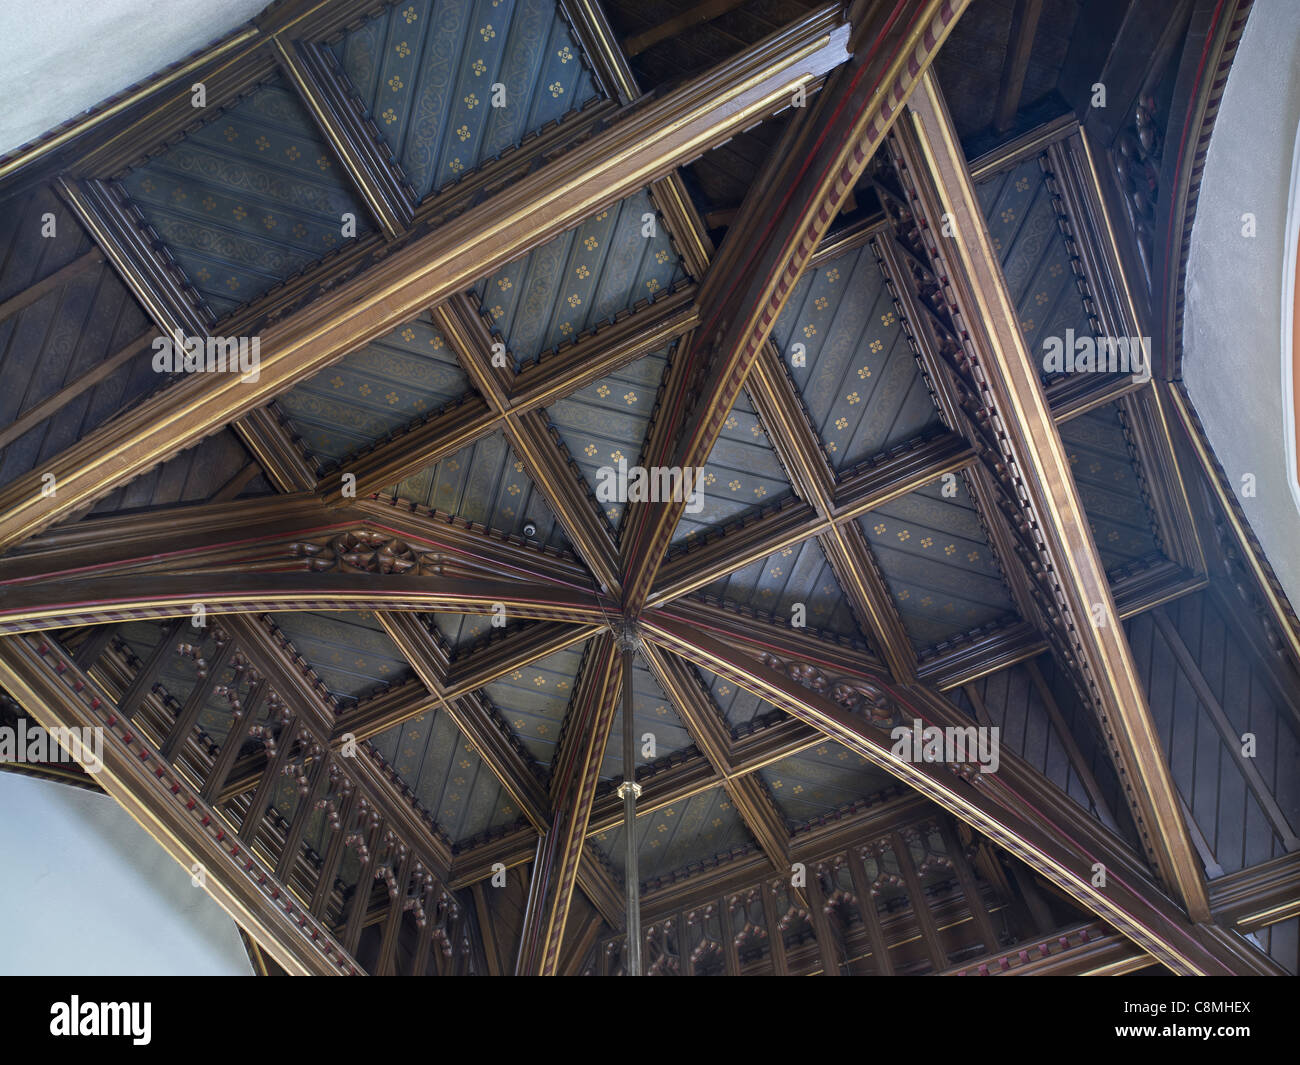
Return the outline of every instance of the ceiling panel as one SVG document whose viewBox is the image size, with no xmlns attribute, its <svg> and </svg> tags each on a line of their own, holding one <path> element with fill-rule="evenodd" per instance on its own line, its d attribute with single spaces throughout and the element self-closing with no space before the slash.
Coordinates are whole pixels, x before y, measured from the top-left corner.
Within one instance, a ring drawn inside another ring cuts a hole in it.
<svg viewBox="0 0 1300 1065">
<path fill-rule="evenodd" d="M 219 318 L 342 245 L 343 214 L 353 215 L 358 237 L 370 229 L 369 216 L 294 92 L 277 76 L 170 147 L 127 173 L 121 180 L 135 205 L 158 233 L 188 279 Z"/>
<path fill-rule="evenodd" d="M 870 245 L 847 253 L 804 273 L 772 332 L 773 336 L 834 469 L 842 470 L 942 425 L 905 334 Z M 797 363 L 795 345 L 804 345 L 805 366 Z"/>
<path fill-rule="evenodd" d="M 1153 519 L 1142 493 L 1136 465 L 1121 422 L 1119 405 L 1113 402 L 1072 419 L 1060 426 L 1061 436 L 1103 564 L 1109 570 L 1135 559 L 1160 552 L 1153 533 Z"/>
<path fill-rule="evenodd" d="M 577 463 L 589 488 L 595 493 L 602 482 L 598 472 L 601 468 L 617 469 L 622 460 L 629 466 L 639 465 L 658 391 L 668 364 L 669 348 L 659 352 L 645 356 L 549 407 L 546 413 L 573 461 Z M 617 529 L 626 510 L 625 502 L 611 501 L 601 505 L 612 528 Z"/>
<path fill-rule="evenodd" d="M 538 532 L 530 539 L 555 547 L 567 546 L 562 528 L 501 431 L 497 430 L 449 457 L 408 477 L 389 491 L 398 497 L 509 534 L 522 535 L 525 524 L 533 521 Z"/>
<path fill-rule="evenodd" d="M 335 54 L 419 198 L 452 183 L 538 129 L 599 96 L 598 89 L 554 0 L 412 0 L 392 6 L 333 44 Z M 505 106 L 492 106 L 493 84 L 505 85 Z"/>
<path fill-rule="evenodd" d="M 437 710 L 421 714 L 372 737 L 369 742 L 413 791 L 417 805 L 427 811 L 454 843 L 461 843 L 489 830 L 516 823 L 522 815 L 517 806 L 446 711 Z"/>
<path fill-rule="evenodd" d="M 479 282 L 474 288 L 482 313 L 504 340 L 518 367 L 567 342 L 643 300 L 652 300 L 685 277 L 678 255 L 645 190 L 605 210 Z M 653 222 L 653 236 L 643 235 Z"/>
<path fill-rule="evenodd" d="M 234 431 L 227 427 L 114 490 L 96 502 L 88 514 L 98 516 L 146 508 L 207 501 L 251 461 L 251 456 Z M 261 473 L 239 492 L 238 498 L 272 494 L 275 490 Z M 69 521 L 79 520 L 75 514 Z"/>
<path fill-rule="evenodd" d="M 518 669 L 486 686 L 483 691 L 502 718 L 541 765 L 549 765 L 561 730 L 566 710 L 573 693 L 586 645 L 584 641 Z"/>
<path fill-rule="evenodd" d="M 722 714 L 733 732 L 760 717 L 772 714 L 784 717 L 784 712 L 725 678 L 696 666 L 691 666 L 709 692 L 713 702 Z"/>
<path fill-rule="evenodd" d="M 673 534 L 671 544 L 682 545 L 707 532 L 710 528 L 746 518 L 755 511 L 792 497 L 793 491 L 747 393 L 741 391 L 705 464 L 700 482 L 702 486 L 702 509 L 697 513 L 684 512 Z"/>
<path fill-rule="evenodd" d="M 376 689 L 408 679 L 412 674 L 411 668 L 372 612 L 287 612 L 273 614 L 271 618 L 326 685 L 331 695 L 342 703 L 348 704 Z"/>
<path fill-rule="evenodd" d="M 705 587 L 704 593 L 725 602 L 771 614 L 780 623 L 790 623 L 794 615 L 795 604 L 803 604 L 806 629 L 823 630 L 852 640 L 865 648 L 866 643 L 818 540 L 814 537 L 784 548 L 765 559 L 735 571 Z"/>
<path fill-rule="evenodd" d="M 887 583 L 908 634 L 917 650 L 949 637 L 1015 613 L 998 561 L 987 541 L 962 477 L 948 482 L 954 494 L 945 498 L 943 479 L 879 507 L 858 520 Z"/>
<path fill-rule="evenodd" d="M 1067 328 L 1077 337 L 1095 337 L 1097 327 L 1085 308 L 1069 250 L 1057 217 L 1063 210 L 1047 186 L 1045 173 L 1037 157 L 1028 159 L 1007 171 L 990 176 L 975 186 L 994 249 L 999 258 L 1031 357 L 1035 359 L 1044 381 L 1054 376 L 1043 370 L 1045 340 L 1056 337 L 1065 342 Z"/>
<path fill-rule="evenodd" d="M 434 413 L 471 392 L 471 384 L 427 312 L 328 367 L 278 397 L 276 401 L 311 454 L 324 465 L 341 460 L 397 430 Z"/>
<path fill-rule="evenodd" d="M 828 739 L 815 747 L 781 760 L 758 771 L 790 828 L 796 828 L 827 812 L 881 792 L 895 783 L 895 779 L 839 743 Z"/>
<path fill-rule="evenodd" d="M 7 428 L 32 409 L 116 355 L 150 327 L 146 315 L 110 266 L 102 261 L 80 271 L 0 322 L 0 374 L 8 387 L 0 391 L 0 430 Z M 0 206 L 0 302 L 8 300 L 74 262 L 93 249 L 93 243 L 72 214 L 54 194 L 44 187 L 18 195 Z M 5 446 L 0 454 L 0 484 L 7 483 L 53 457 L 135 400 L 160 386 L 164 379 L 152 370 L 152 349 L 147 345 L 112 372 Z M 46 237 L 46 218 L 53 215 L 53 235 Z"/>
<path fill-rule="evenodd" d="M 682 801 L 637 817 L 634 827 L 638 840 L 638 875 L 643 883 L 701 861 L 738 850 L 757 849 L 753 839 L 725 789 L 719 786 Z M 594 840 L 622 877 L 625 873 L 626 865 L 624 828 L 595 835 Z"/>
</svg>

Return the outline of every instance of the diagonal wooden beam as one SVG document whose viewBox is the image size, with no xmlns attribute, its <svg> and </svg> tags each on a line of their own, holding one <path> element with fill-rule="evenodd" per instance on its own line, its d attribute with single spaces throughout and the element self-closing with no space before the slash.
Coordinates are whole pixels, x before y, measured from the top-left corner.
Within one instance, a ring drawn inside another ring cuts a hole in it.
<svg viewBox="0 0 1300 1065">
<path fill-rule="evenodd" d="M 916 654 L 862 529 L 856 523 L 833 527 L 820 541 L 836 578 L 863 630 L 870 634 L 895 679 L 904 682 L 915 678 L 917 670 Z"/>
<path fill-rule="evenodd" d="M 506 436 L 582 558 L 607 591 L 616 592 L 618 585 L 617 552 L 610 527 L 575 470 L 567 460 L 539 410 L 511 414 L 508 396 L 514 385 L 514 372 L 508 361 L 494 357 L 494 337 L 469 295 L 462 295 L 447 301 L 434 311 L 435 322 L 459 357 L 476 388 L 499 417 Z"/>
<path fill-rule="evenodd" d="M 1001 134 L 1011 129 L 1019 108 L 1025 78 L 1037 28 L 1043 5 L 1042 0 L 1016 0 L 1009 32 L 1006 58 L 1003 65 L 992 125 L 995 132 Z"/>
<path fill-rule="evenodd" d="M 414 615 L 377 612 L 377 617 L 385 630 L 427 688 L 438 700 L 438 709 L 448 714 L 534 826 L 540 828 L 549 822 L 550 811 L 546 793 L 521 750 L 508 733 L 476 700 L 445 698 L 446 677 L 439 665 L 443 652 L 423 621 Z"/>
<path fill-rule="evenodd" d="M 319 483 L 318 490 L 328 503 L 342 507 L 353 502 L 340 493 L 342 473 L 353 474 L 358 498 L 381 492 L 481 437 L 503 427 L 507 411 L 522 413 L 542 408 L 650 352 L 663 347 L 692 326 L 697 319 L 693 286 L 688 285 L 600 329 L 517 373 L 503 376 L 498 373 L 474 384 L 484 396 L 496 394 L 498 404 L 473 396 L 346 458 Z M 477 344 L 490 351 L 493 340 L 466 295 L 461 294 L 433 309 L 434 319 L 454 350 L 464 351 Z M 466 370 L 476 374 L 480 363 L 470 362 Z"/>
<path fill-rule="evenodd" d="M 755 773 L 728 779 L 723 786 L 749 830 L 776 871 L 787 876 L 791 870 L 790 832 L 771 795 Z"/>
<path fill-rule="evenodd" d="M 966 6 L 966 0 L 927 0 L 912 6 L 904 19 L 901 6 L 875 5 L 854 32 L 855 39 L 869 41 L 809 105 L 754 186 L 701 288 L 702 324 L 685 347 L 689 370 L 681 376 L 684 387 L 665 398 L 666 415 L 679 430 L 669 448 L 652 451 L 648 466 L 702 467 L 742 386 L 802 272 L 924 70 Z M 625 519 L 624 582 L 627 611 L 635 617 L 646 601 L 686 502 L 633 505 Z"/>
<path fill-rule="evenodd" d="M 971 367 L 1001 442 L 1003 461 L 1040 543 L 1039 553 L 1070 640 L 1111 744 L 1117 769 L 1134 806 L 1139 830 L 1151 843 L 1161 877 L 1176 890 L 1195 919 L 1208 920 L 1209 911 L 1204 882 L 1153 721 L 1068 462 L 1066 452 L 1045 399 L 1036 361 L 1027 348 L 961 149 L 936 80 L 928 73 L 911 101 L 903 151 L 921 170 L 912 174 L 928 218 L 947 216 L 951 235 L 938 244 L 932 228 L 925 233 L 961 321 Z"/>
<path fill-rule="evenodd" d="M 391 162 L 391 153 L 374 135 L 373 127 L 364 120 L 353 102 L 349 84 L 329 49 L 314 42 L 277 36 L 273 40 L 276 58 L 308 111 L 328 141 L 388 239 L 399 235 L 413 220 L 415 205 L 411 191 Z"/>
<path fill-rule="evenodd" d="M 566 532 L 569 540 L 607 594 L 617 597 L 620 590 L 618 552 L 611 527 L 571 460 L 566 459 L 544 416 L 538 411 L 507 419 L 506 435 Z"/>
<path fill-rule="evenodd" d="M 515 970 L 516 974 L 556 975 L 558 969 L 566 922 L 584 856 L 585 839 L 602 763 L 624 683 L 631 682 L 612 634 L 598 637 L 591 645 L 553 762 L 553 819 L 538 843 Z"/>
<path fill-rule="evenodd" d="M 1003 774 L 972 774 L 978 784 L 969 783 L 953 768 L 899 758 L 886 730 L 867 724 L 867 718 L 844 709 L 826 696 L 797 684 L 781 671 L 739 656 L 718 641 L 653 614 L 641 622 L 647 638 L 726 677 L 804 721 L 916 789 L 1031 866 L 1093 912 L 1101 916 L 1175 972 L 1191 974 L 1230 974 L 1245 971 L 1269 972 L 1271 963 L 1238 939 L 1208 925 L 1195 925 L 1121 849 L 1112 846 L 1099 825 L 1082 842 L 1077 830 L 1083 814 L 1076 809 L 1069 827 L 1053 821 L 1055 810 L 1039 811 L 1032 822 L 1025 817 L 1026 797 L 1009 787 Z M 875 686 L 903 716 L 929 722 L 943 711 L 944 700 L 915 686 L 895 688 L 877 679 Z M 1094 886 L 1095 864 L 1100 862 L 1108 872 L 1105 889 Z"/>
<path fill-rule="evenodd" d="M 695 745 L 710 765 L 725 777 L 731 771 L 731 731 L 704 687 L 684 662 L 653 645 L 646 645 L 642 652 L 647 666 L 683 721 Z"/>
<path fill-rule="evenodd" d="M 816 12 L 643 108 L 437 229 L 415 239 L 305 307 L 290 313 L 261 331 L 258 381 L 244 381 L 236 374 L 192 374 L 114 418 L 0 493 L 0 550 L 7 549 L 60 518 L 77 510 L 364 344 L 379 337 L 483 276 L 635 191 L 747 127 L 800 86 L 842 62 L 848 32 L 834 6 Z M 47 473 L 54 476 L 55 491 L 49 493 Z"/>
<path fill-rule="evenodd" d="M 436 707 L 443 700 L 466 701 L 471 708 L 465 713 L 476 713 L 474 692 L 495 679 L 590 637 L 604 629 L 605 625 L 579 625 L 540 623 L 448 664 L 445 683 L 435 695 L 418 680 L 397 686 L 379 695 L 364 700 L 340 714 L 336 720 L 331 743 L 338 746 L 348 734 L 358 739 L 367 738 Z"/>
</svg>

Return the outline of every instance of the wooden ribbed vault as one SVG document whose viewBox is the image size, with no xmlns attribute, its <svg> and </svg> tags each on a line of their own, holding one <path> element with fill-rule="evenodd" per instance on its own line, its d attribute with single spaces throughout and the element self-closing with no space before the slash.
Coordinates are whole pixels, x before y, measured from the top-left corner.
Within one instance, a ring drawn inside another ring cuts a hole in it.
<svg viewBox="0 0 1300 1065">
<path fill-rule="evenodd" d="M 1283 972 L 1298 903 L 1297 627 L 1174 378 L 1042 372 L 1042 339 L 1062 333 L 1140 337 L 1163 311 L 1113 165 L 1112 143 L 1066 105 L 1078 28 L 1064 12 L 1023 4 L 1007 27 L 981 2 L 706 4 L 647 27 L 641 6 L 589 0 L 306 4 L 287 0 L 179 67 L 0 162 L 0 341 L 9 391 L 0 416 L 0 680 L 9 714 L 105 730 L 105 771 L 94 779 L 181 861 L 205 865 L 210 890 L 273 965 L 291 973 L 620 973 L 626 964 L 623 887 L 628 832 L 636 837 L 647 971 L 660 974 L 1171 971 L 1207 974 Z M 1003 730 L 998 772 L 901 759 L 888 729 L 910 723 Z M 172 335 L 259 337 L 259 375 L 152 373 L 152 340 Z M 599 468 L 619 463 L 703 469 L 702 504 L 602 500 Z M 1166 122 L 1184 104 L 1203 122 L 1222 80 L 1184 85 L 1172 44 L 1153 69 Z M 628 710 L 643 754 L 636 822 L 625 825 L 619 736 Z M 1235 4 L 1209 35 L 1225 70 L 1249 4 Z M 1246 722 L 1270 739 L 1245 760 L 1235 738 Z M 640 640 L 635 669 L 624 669 L 617 640 L 631 627 Z M 948 88 L 993 94 L 987 109 L 945 101 Z M 978 42 L 993 31 L 1006 49 L 981 66 Z M 1186 24 L 1204 4 L 1168 4 Z"/>
</svg>

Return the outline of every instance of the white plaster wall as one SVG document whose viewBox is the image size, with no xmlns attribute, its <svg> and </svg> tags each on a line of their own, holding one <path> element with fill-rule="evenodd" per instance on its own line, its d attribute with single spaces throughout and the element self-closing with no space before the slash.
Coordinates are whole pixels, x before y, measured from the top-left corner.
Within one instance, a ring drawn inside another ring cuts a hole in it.
<svg viewBox="0 0 1300 1065">
<path fill-rule="evenodd" d="M 190 873 L 165 852 L 112 798 L 82 789 L 10 773 L 0 773 L 0 975 L 252 975 L 252 969 L 234 922 L 203 889 L 192 886 Z"/>
<path fill-rule="evenodd" d="M 233 30 L 268 5 L 269 0 L 88 0 L 0 0 L 0 153 L 8 152 Z"/>
<path fill-rule="evenodd" d="M 1285 272 L 1286 216 L 1300 104 L 1300 3 L 1295 0 L 1256 0 L 1234 60 L 1210 144 L 1194 225 L 1187 274 L 1183 372 L 1187 387 L 1214 449 L 1292 605 L 1300 608 L 1300 515 L 1290 487 L 1284 432 L 1282 357 L 1282 280 Z M 1254 240 L 1242 237 L 1242 214 L 1254 213 L 1258 230 Z M 1256 476 L 1256 496 L 1241 498 L 1242 474 Z"/>
</svg>

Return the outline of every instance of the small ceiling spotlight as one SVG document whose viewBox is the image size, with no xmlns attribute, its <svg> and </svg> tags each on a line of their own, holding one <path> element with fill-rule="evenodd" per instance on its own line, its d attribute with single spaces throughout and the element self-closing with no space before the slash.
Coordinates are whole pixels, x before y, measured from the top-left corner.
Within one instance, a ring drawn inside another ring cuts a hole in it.
<svg viewBox="0 0 1300 1065">
<path fill-rule="evenodd" d="M 526 521 L 523 526 L 522 532 L 525 537 L 532 538 L 536 536 L 537 532 L 537 527 L 535 523 L 531 521 Z"/>
</svg>

